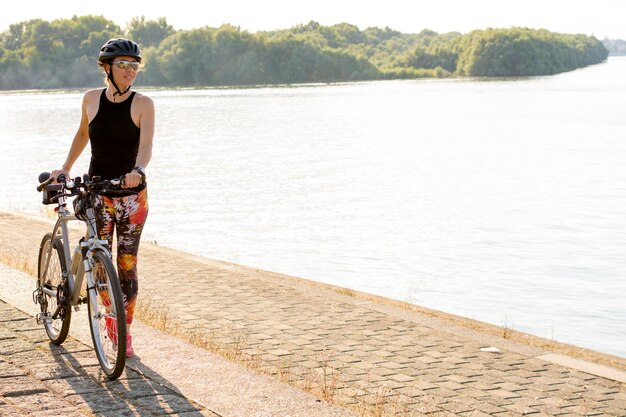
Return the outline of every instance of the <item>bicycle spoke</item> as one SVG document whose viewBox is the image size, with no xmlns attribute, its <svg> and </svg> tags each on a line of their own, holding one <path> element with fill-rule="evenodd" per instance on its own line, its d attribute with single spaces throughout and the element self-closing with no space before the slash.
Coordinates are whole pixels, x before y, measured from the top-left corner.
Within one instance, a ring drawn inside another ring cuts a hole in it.
<svg viewBox="0 0 626 417">
<path fill-rule="evenodd" d="M 71 310 L 68 305 L 59 304 L 59 300 L 67 304 L 67 284 L 63 276 L 66 272 L 66 268 L 61 240 L 47 233 L 43 238 L 40 246 L 38 262 L 38 286 L 36 300 L 40 306 L 40 312 L 37 317 L 38 322 L 43 324 L 49 339 L 56 344 L 61 344 L 67 339 L 71 317 Z"/>
<path fill-rule="evenodd" d="M 106 253 L 101 251 L 96 251 L 93 255 L 93 262 L 90 279 L 93 284 L 89 291 L 89 306 L 92 335 L 96 352 L 102 368 L 110 378 L 116 378 L 122 372 L 125 360 L 126 338 L 126 330 L 123 298 L 115 270 L 110 259 Z"/>
</svg>

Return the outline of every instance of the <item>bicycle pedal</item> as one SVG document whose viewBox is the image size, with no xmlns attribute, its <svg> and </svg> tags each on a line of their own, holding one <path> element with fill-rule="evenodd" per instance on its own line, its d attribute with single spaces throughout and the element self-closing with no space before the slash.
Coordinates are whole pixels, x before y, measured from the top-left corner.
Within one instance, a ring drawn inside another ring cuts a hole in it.
<svg viewBox="0 0 626 417">
<path fill-rule="evenodd" d="M 36 320 L 37 324 L 41 325 L 44 324 L 49 324 L 52 322 L 51 318 L 47 315 L 43 313 L 38 313 L 36 316 Z"/>
</svg>

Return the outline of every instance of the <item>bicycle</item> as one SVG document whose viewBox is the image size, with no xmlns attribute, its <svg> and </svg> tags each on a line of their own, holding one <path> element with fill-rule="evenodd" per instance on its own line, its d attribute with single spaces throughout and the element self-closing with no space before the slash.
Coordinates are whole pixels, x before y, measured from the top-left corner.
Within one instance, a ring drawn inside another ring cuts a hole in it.
<svg viewBox="0 0 626 417">
<path fill-rule="evenodd" d="M 53 230 L 43 236 L 39 249 L 37 287 L 33 293 L 33 301 L 41 306 L 36 318 L 38 323 L 43 325 L 52 344 L 61 345 L 68 336 L 73 307 L 78 312 L 80 304 L 88 304 L 88 314 L 93 345 L 100 365 L 107 378 L 113 380 L 118 378 L 124 370 L 126 355 L 126 323 L 123 297 L 117 273 L 112 260 L 107 241 L 98 239 L 94 206 L 97 194 L 105 190 L 111 194 L 119 190 L 124 178 L 112 180 L 101 180 L 97 177 L 90 179 L 87 175 L 68 180 L 63 174 L 55 182 L 48 172 L 39 175 L 38 191 L 43 192 L 43 204 L 56 204 L 55 210 L 57 217 Z M 78 220 L 86 223 L 86 232 L 75 247 L 72 255 L 70 243 L 68 222 Z M 74 214 L 67 206 L 68 197 L 75 197 L 73 202 Z M 85 276 L 87 295 L 81 297 L 81 289 Z"/>
</svg>

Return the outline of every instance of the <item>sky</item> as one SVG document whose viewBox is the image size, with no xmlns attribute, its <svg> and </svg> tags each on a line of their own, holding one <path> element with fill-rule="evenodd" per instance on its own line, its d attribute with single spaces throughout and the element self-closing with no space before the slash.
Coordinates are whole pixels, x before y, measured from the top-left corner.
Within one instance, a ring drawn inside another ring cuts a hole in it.
<svg viewBox="0 0 626 417">
<path fill-rule="evenodd" d="M 595 36 L 601 40 L 605 38 L 626 40 L 626 0 L 426 0 L 318 0 L 305 2 L 294 0 L 222 0 L 218 2 L 207 0 L 126 0 L 122 2 L 71 0 L 24 0 L 14 7 L 4 8 L 0 16 L 0 31 L 7 30 L 10 24 L 36 18 L 47 20 L 92 14 L 105 16 L 123 28 L 134 17 L 145 16 L 149 21 L 163 16 L 176 29 L 188 29 L 206 26 L 216 27 L 228 23 L 251 32 L 262 30 L 284 29 L 313 20 L 325 25 L 347 22 L 364 29 L 371 26 L 387 27 L 406 33 L 418 33 L 425 28 L 441 33 L 454 31 L 464 33 L 475 29 L 506 28 L 517 26 L 548 30 L 563 33 L 578 33 Z"/>
</svg>

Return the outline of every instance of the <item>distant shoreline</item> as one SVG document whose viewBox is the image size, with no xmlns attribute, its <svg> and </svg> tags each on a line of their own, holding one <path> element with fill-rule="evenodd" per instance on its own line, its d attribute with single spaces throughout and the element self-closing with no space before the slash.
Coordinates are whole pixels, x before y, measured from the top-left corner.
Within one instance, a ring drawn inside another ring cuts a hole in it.
<svg viewBox="0 0 626 417">
<path fill-rule="evenodd" d="M 395 79 L 450 78 L 461 76 L 503 77 L 552 75 L 603 62 L 609 54 L 604 44 L 593 36 L 558 33 L 546 30 L 521 27 L 478 29 L 465 34 L 457 32 L 439 33 L 426 29 L 417 34 L 404 33 L 388 28 L 371 27 L 362 30 L 349 22 L 326 26 L 313 21 L 287 29 L 250 33 L 232 25 L 176 31 L 163 17 L 157 20 L 134 19 L 125 30 L 101 16 L 75 16 L 70 19 L 58 19 L 53 21 L 35 20 L 17 23 L 0 38 L 0 67 L 4 73 L 0 80 L 0 90 L 43 88 L 81 88 L 101 82 L 102 76 L 96 65 L 96 53 L 109 38 L 120 37 L 135 39 L 143 49 L 143 68 L 140 78 L 148 85 L 227 86 L 317 83 Z M 65 68 L 70 66 L 74 69 L 70 76 Z M 46 38 L 40 39 L 39 33 L 47 33 Z"/>
</svg>

